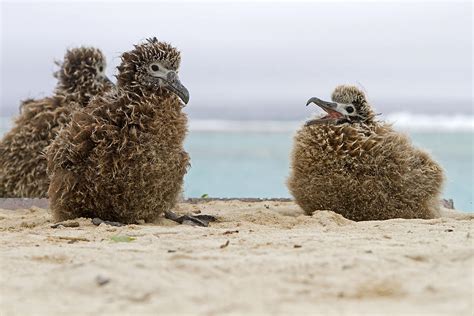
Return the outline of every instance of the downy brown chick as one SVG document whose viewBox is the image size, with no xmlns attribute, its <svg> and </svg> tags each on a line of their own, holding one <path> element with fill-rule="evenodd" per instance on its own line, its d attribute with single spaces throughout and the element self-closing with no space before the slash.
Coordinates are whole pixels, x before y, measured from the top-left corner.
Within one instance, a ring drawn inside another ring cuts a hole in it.
<svg viewBox="0 0 474 316">
<path fill-rule="evenodd" d="M 183 144 L 187 130 L 187 118 L 182 109 L 189 99 L 189 92 L 179 81 L 180 52 L 169 44 L 152 38 L 123 54 L 121 64 L 118 68 L 117 87 L 113 92 L 94 99 L 88 107 L 76 112 L 67 127 L 62 130 L 47 151 L 48 167 L 51 177 L 51 182 L 49 190 L 50 204 L 56 220 L 62 220 L 80 217 L 97 217 L 103 220 L 127 223 L 135 223 L 140 220 L 151 222 L 175 205 L 182 188 L 183 178 L 189 165 L 189 155 L 184 151 Z"/>
<path fill-rule="evenodd" d="M 312 97 L 307 104 L 314 103 L 323 109 L 327 115 L 309 121 L 296 133 L 291 160 L 291 174 L 288 181 L 288 186 L 297 203 L 308 215 L 318 210 L 330 210 L 338 213 L 351 220 L 381 220 L 393 218 L 433 218 L 439 216 L 439 198 L 444 178 L 442 168 L 425 152 L 414 147 L 407 136 L 395 131 L 390 124 L 378 121 L 364 93 L 354 86 L 337 86 L 332 95 L 332 102 L 328 102 Z"/>
<path fill-rule="evenodd" d="M 25 100 L 20 107 L 20 114 L 16 119 L 13 127 L 3 138 L 0 143 L 0 197 L 20 197 L 41 198 L 46 197 L 49 185 L 46 169 L 47 164 L 44 151 L 58 133 L 59 129 L 69 121 L 73 110 L 87 105 L 92 97 L 102 93 L 113 86 L 105 74 L 106 61 L 104 56 L 100 50 L 92 47 L 81 47 L 68 50 L 65 55 L 62 63 L 57 63 L 61 68 L 55 73 L 58 83 L 53 96 L 35 100 Z"/>
</svg>

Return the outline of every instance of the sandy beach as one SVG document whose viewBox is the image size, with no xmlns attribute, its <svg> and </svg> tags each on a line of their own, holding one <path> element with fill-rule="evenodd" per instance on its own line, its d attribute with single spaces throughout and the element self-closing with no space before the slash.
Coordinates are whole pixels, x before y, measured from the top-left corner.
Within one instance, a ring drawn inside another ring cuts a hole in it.
<svg viewBox="0 0 474 316">
<path fill-rule="evenodd" d="M 69 227 L 52 228 L 52 219 L 47 209 L 36 207 L 13 210 L 0 210 L 1 250 L 0 267 L 1 315 L 138 315 L 288 315 L 292 314 L 325 315 L 331 314 L 344 315 L 374 314 L 395 315 L 473 315 L 474 232 L 471 219 L 459 220 L 444 218 L 429 220 L 395 220 L 364 222 L 352 222 L 332 212 L 322 211 L 306 217 L 293 202 L 272 201 L 252 202 L 234 200 L 191 203 L 180 203 L 177 212 L 215 215 L 219 219 L 208 227 L 181 226 L 163 218 L 159 223 L 118 227 L 102 224 L 95 226 L 90 219 L 79 219 Z"/>
</svg>

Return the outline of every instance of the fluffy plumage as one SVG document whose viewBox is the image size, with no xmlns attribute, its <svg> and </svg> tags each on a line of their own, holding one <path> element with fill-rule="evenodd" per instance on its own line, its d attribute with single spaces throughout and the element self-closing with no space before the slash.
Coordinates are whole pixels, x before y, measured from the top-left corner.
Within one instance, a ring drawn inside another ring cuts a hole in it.
<svg viewBox="0 0 474 316">
<path fill-rule="evenodd" d="M 185 88 L 179 85 L 176 73 L 179 67 L 180 55 L 178 50 L 166 43 L 160 42 L 155 38 L 136 46 L 134 50 L 124 53 L 117 77 L 117 89 L 113 92 L 93 100 L 88 107 L 76 112 L 67 127 L 63 129 L 47 151 L 48 167 L 51 174 L 51 184 L 49 190 L 50 202 L 56 221 L 78 217 L 98 217 L 104 220 L 119 221 L 125 223 L 134 223 L 141 219 L 150 222 L 174 206 L 181 191 L 184 176 L 189 165 L 189 157 L 182 147 L 187 130 L 187 117 L 182 111 L 183 105 L 173 91 L 177 86 L 180 90 L 179 94 L 187 95 Z"/>
<path fill-rule="evenodd" d="M 439 196 L 444 178 L 442 169 L 427 153 L 414 147 L 408 137 L 393 130 L 391 125 L 375 120 L 375 116 L 363 92 L 352 86 L 338 86 L 332 94 L 333 106 L 344 109 L 353 106 L 352 116 L 331 114 L 331 109 L 327 110 L 329 115 L 309 122 L 296 133 L 292 155 L 291 170 L 288 186 L 297 203 L 308 215 L 318 210 L 330 210 L 338 213 L 351 220 L 380 220 L 394 218 L 433 218 L 439 216 Z"/>
<path fill-rule="evenodd" d="M 49 184 L 46 169 L 47 162 L 44 154 L 44 150 L 56 136 L 60 128 L 70 120 L 72 111 L 76 108 L 86 106 L 92 97 L 109 89 L 112 85 L 104 73 L 105 67 L 105 58 L 99 49 L 88 47 L 81 47 L 66 51 L 63 63 L 56 63 L 61 67 L 55 74 L 58 82 L 53 96 L 37 100 L 25 100 L 20 107 L 20 115 L 16 118 L 13 128 L 5 135 L 0 143 L 0 197 L 24 197 L 37 198 L 46 197 Z"/>
</svg>

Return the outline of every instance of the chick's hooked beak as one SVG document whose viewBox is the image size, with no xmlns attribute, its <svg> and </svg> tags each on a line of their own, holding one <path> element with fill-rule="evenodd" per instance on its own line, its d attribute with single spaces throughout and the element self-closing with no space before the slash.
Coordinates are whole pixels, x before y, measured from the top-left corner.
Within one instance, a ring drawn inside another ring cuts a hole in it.
<svg viewBox="0 0 474 316">
<path fill-rule="evenodd" d="M 186 87 L 183 86 L 179 79 L 178 75 L 173 71 L 169 71 L 166 76 L 165 83 L 166 83 L 166 87 L 174 93 L 186 104 L 189 102 L 189 97 L 190 99 L 189 93 Z"/>
<path fill-rule="evenodd" d="M 345 114 L 342 111 L 341 105 L 335 102 L 327 102 L 315 97 L 312 97 L 307 101 L 306 106 L 310 105 L 312 103 L 316 104 L 328 114 L 322 117 L 308 121 L 306 122 L 306 126 L 315 124 L 319 124 L 331 121 L 337 121 L 342 118 L 343 118 Z"/>
<path fill-rule="evenodd" d="M 339 105 L 335 102 L 330 102 L 324 101 L 318 98 L 314 97 L 312 97 L 307 101 L 306 106 L 311 105 L 309 104 L 313 103 L 319 106 L 325 110 L 327 109 L 335 111 L 337 111 L 337 105 Z"/>
</svg>

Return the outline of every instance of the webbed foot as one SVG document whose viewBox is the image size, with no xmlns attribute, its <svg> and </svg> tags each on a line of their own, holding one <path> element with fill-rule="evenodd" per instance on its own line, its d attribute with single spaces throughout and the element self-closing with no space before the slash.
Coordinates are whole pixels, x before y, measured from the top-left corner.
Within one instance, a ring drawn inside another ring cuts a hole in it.
<svg viewBox="0 0 474 316">
<path fill-rule="evenodd" d="M 217 218 L 211 215 L 181 215 L 181 216 L 171 211 L 166 211 L 165 214 L 165 218 L 169 219 L 176 222 L 180 224 L 195 226 L 197 226 L 208 227 L 210 222 L 216 221 L 218 219 Z"/>
</svg>

